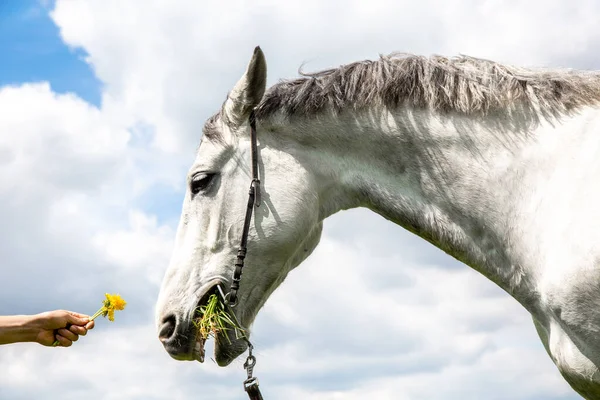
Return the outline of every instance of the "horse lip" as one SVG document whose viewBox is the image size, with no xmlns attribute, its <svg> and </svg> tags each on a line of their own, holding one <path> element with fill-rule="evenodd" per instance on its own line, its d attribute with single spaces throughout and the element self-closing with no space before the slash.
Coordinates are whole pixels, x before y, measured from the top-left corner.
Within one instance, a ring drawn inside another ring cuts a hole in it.
<svg viewBox="0 0 600 400">
<path fill-rule="evenodd" d="M 221 277 L 216 277 L 208 280 L 201 288 L 197 303 L 192 311 L 189 319 L 190 323 L 186 328 L 188 337 L 190 342 L 188 355 L 189 359 L 203 362 L 205 356 L 204 349 L 206 342 L 198 337 L 199 333 L 193 321 L 196 319 L 197 310 L 202 306 L 206 304 L 211 295 L 215 294 L 220 297 L 220 293 L 219 286 L 223 292 L 226 292 L 228 287 L 226 280 Z M 215 345 L 215 353 L 219 346 Z M 199 340 L 201 341 L 199 345 Z"/>
<path fill-rule="evenodd" d="M 232 334 L 231 337 L 227 332 L 218 334 L 218 338 L 226 334 L 231 342 L 220 341 L 215 337 L 214 353 L 215 359 L 217 365 L 222 367 L 230 364 L 237 356 L 245 351 L 247 347 L 245 340 L 234 338 Z M 195 309 L 192 315 L 192 320 L 196 310 L 208 301 L 209 296 L 214 293 L 220 297 L 217 286 L 221 286 L 224 295 L 226 296 L 229 287 L 222 278 L 215 278 L 203 285 L 199 299 Z M 189 356 L 191 360 L 197 359 L 194 353 L 194 347 L 198 338 L 198 331 L 193 329 L 193 323 L 188 328 L 189 336 L 192 344 Z M 235 313 L 231 307 L 228 312 Z"/>
<path fill-rule="evenodd" d="M 168 354 L 174 359 L 180 361 L 191 361 L 195 360 L 194 355 L 198 332 L 194 327 L 193 321 L 196 311 L 203 301 L 207 301 L 208 295 L 217 285 L 221 285 L 225 290 L 227 287 L 226 280 L 221 277 L 215 277 L 208 280 L 199 290 L 198 300 L 188 316 L 188 320 L 180 321 L 187 326 L 181 328 L 175 333 L 176 337 L 171 339 L 167 342 L 163 342 L 163 345 Z M 187 340 L 182 341 L 182 337 Z"/>
<path fill-rule="evenodd" d="M 237 339 L 230 337 L 231 343 L 224 344 L 223 342 L 215 344 L 215 361 L 219 367 L 224 367 L 228 365 L 240 355 L 244 353 L 247 349 L 247 342 L 242 339 Z"/>
</svg>

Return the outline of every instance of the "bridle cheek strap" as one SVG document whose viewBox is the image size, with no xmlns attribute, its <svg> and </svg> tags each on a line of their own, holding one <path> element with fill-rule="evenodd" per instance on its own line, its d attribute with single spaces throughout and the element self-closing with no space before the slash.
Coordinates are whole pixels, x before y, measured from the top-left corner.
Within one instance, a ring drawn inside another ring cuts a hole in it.
<svg viewBox="0 0 600 400">
<path fill-rule="evenodd" d="M 248 235 L 254 207 L 259 207 L 261 199 L 260 192 L 260 180 L 258 176 L 257 144 L 256 121 L 254 110 L 252 110 L 249 119 L 251 130 L 251 157 L 252 179 L 249 191 L 249 195 L 240 245 L 237 255 L 232 283 L 228 298 L 229 305 L 234 308 L 237 304 L 237 294 L 239 287 L 247 251 L 247 245 Z"/>
<path fill-rule="evenodd" d="M 254 207 L 259 207 L 261 202 L 260 189 L 260 182 L 258 174 L 256 118 L 254 110 L 252 110 L 249 117 L 249 121 L 251 130 L 251 157 L 252 179 L 250 187 L 240 246 L 238 250 L 233 277 L 232 284 L 226 300 L 233 313 L 233 309 L 237 304 L 239 287 L 247 251 L 247 245 L 248 235 Z M 253 346 L 246 337 L 249 349 L 249 355 L 244 365 L 247 372 L 247 378 L 244 382 L 244 388 L 251 400 L 264 400 L 259 389 L 258 379 L 253 376 L 253 369 L 257 359 L 252 355 Z"/>
</svg>

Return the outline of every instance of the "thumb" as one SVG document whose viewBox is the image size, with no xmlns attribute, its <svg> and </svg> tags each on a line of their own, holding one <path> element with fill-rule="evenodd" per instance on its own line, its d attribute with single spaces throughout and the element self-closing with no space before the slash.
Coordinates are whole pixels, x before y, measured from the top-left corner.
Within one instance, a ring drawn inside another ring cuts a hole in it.
<svg viewBox="0 0 600 400">
<path fill-rule="evenodd" d="M 66 316 L 66 318 L 67 322 L 73 325 L 83 325 L 87 324 L 90 320 L 90 317 L 86 315 L 72 312 L 68 312 Z"/>
</svg>

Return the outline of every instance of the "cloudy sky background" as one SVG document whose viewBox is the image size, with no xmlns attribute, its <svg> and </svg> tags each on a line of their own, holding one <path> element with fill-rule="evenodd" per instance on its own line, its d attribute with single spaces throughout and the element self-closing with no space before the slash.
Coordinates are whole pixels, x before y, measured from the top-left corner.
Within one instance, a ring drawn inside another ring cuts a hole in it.
<svg viewBox="0 0 600 400">
<path fill-rule="evenodd" d="M 0 347 L 0 400 L 9 399 L 243 399 L 243 358 L 222 369 L 209 359 L 204 364 L 174 362 L 160 346 L 153 323 L 154 305 L 169 258 L 183 197 L 185 172 L 192 161 L 204 120 L 216 110 L 243 71 L 255 45 L 263 47 L 269 65 L 269 84 L 297 75 L 298 68 L 317 70 L 396 51 L 447 55 L 466 54 L 516 64 L 600 69 L 600 32 L 597 28 L 599 1 L 539 0 L 459 0 L 435 1 L 362 0 L 242 1 L 4 0 L 0 2 L 0 240 L 1 269 L 0 314 L 28 314 L 62 308 L 93 314 L 106 291 L 121 293 L 129 304 L 113 324 L 100 319 L 96 329 L 69 349 L 45 348 L 31 343 Z M 513 299 L 484 278 L 418 238 L 365 210 L 352 210 L 327 219 L 322 242 L 313 255 L 273 295 L 255 322 L 253 339 L 259 356 L 256 370 L 265 399 L 316 400 L 353 399 L 456 399 L 577 400 L 546 354 L 527 314 Z M 344 277 L 344 287 L 330 293 L 330 281 Z"/>
</svg>

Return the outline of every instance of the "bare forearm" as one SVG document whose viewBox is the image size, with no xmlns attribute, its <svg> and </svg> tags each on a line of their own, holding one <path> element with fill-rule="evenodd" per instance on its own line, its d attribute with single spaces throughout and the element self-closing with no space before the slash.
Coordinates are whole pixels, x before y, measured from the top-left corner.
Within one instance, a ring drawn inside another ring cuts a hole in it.
<svg viewBox="0 0 600 400">
<path fill-rule="evenodd" d="M 40 330 L 35 327 L 35 316 L 23 315 L 16 315 L 14 316 L 0 316 L 0 345 L 21 342 L 31 342 L 35 341 Z"/>
</svg>

